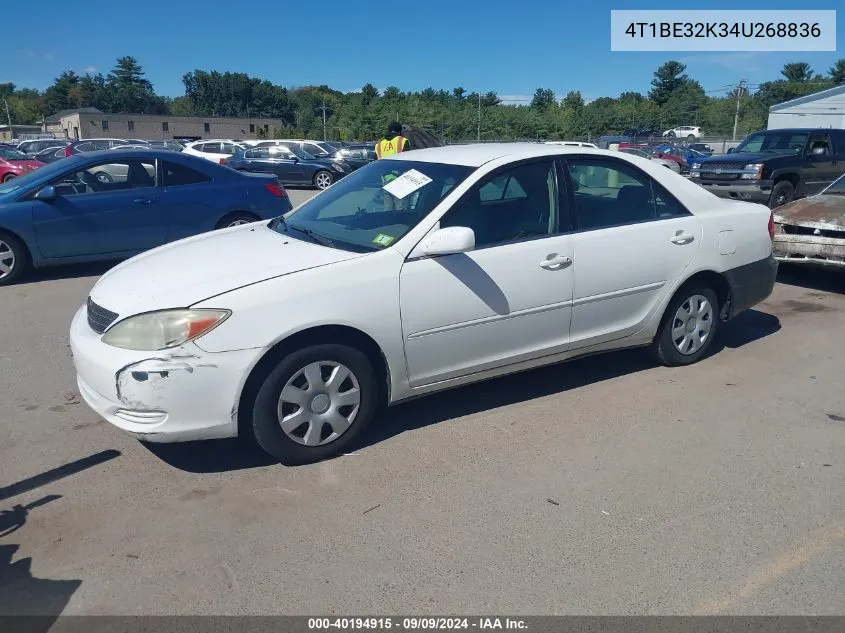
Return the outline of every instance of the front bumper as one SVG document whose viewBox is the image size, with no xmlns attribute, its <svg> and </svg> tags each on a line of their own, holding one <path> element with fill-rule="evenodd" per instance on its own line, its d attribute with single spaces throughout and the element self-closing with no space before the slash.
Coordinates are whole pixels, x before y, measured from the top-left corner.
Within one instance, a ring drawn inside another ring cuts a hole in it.
<svg viewBox="0 0 845 633">
<path fill-rule="evenodd" d="M 112 347 L 101 342 L 100 336 L 88 327 L 86 309 L 84 305 L 75 315 L 70 329 L 70 341 L 80 394 L 89 407 L 109 422 L 135 438 L 151 442 L 174 442 L 237 436 L 237 411 L 242 385 L 260 350 L 249 350 L 209 353 L 190 343 L 174 349 L 156 352 L 140 352 Z"/>
<path fill-rule="evenodd" d="M 731 319 L 743 311 L 756 305 L 768 298 L 772 293 L 777 275 L 778 263 L 772 255 L 758 261 L 729 270 L 724 273 L 730 287 L 731 297 L 727 318 Z"/>
<path fill-rule="evenodd" d="M 703 188 L 720 197 L 758 203 L 767 204 L 771 196 L 773 184 L 771 180 L 743 181 L 736 181 L 726 182 L 710 181 L 700 178 L 694 177 L 689 179 Z"/>
<path fill-rule="evenodd" d="M 845 268 L 845 239 L 822 236 L 795 234 L 788 234 L 780 232 L 775 234 L 774 245 L 774 256 L 778 261 L 806 265 L 839 268 Z"/>
</svg>

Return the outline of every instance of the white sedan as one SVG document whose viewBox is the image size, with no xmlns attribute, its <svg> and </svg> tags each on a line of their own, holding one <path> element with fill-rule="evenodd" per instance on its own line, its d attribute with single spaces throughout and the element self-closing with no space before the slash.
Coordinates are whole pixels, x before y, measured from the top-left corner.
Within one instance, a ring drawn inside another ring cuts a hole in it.
<svg viewBox="0 0 845 633">
<path fill-rule="evenodd" d="M 648 347 L 662 364 L 678 366 L 696 362 L 711 350 L 721 323 L 768 297 L 772 290 L 778 265 L 772 257 L 773 216 L 766 206 L 720 199 L 652 161 L 617 152 L 536 144 L 487 144 L 421 149 L 376 161 L 357 171 L 280 219 L 216 231 L 175 242 L 130 259 L 103 275 L 73 319 L 70 334 L 80 393 L 96 412 L 134 437 L 154 443 L 247 435 L 285 464 L 306 463 L 343 453 L 360 436 L 385 404 L 583 355 L 630 347 Z"/>
</svg>

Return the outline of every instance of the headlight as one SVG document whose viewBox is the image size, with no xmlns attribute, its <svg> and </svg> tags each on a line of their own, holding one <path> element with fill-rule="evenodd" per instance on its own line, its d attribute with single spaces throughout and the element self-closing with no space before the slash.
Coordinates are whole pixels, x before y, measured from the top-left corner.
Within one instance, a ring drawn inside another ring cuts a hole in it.
<svg viewBox="0 0 845 633">
<path fill-rule="evenodd" d="M 701 168 L 701 164 L 699 163 L 693 163 L 691 167 L 692 170 L 700 170 Z"/>
<path fill-rule="evenodd" d="M 119 322 L 106 332 L 101 340 L 105 343 L 120 348 L 141 351 L 154 351 L 176 347 L 205 334 L 225 320 L 232 313 L 227 310 L 203 309 L 175 309 L 142 314 L 127 318 Z"/>
<path fill-rule="evenodd" d="M 345 169 L 343 165 L 339 163 L 333 163 L 333 167 L 338 171 L 342 173 L 345 172 Z"/>
<path fill-rule="evenodd" d="M 748 164 L 743 168 L 746 173 L 741 174 L 740 177 L 742 179 L 750 179 L 754 180 L 758 179 L 762 179 L 764 164 Z"/>
</svg>

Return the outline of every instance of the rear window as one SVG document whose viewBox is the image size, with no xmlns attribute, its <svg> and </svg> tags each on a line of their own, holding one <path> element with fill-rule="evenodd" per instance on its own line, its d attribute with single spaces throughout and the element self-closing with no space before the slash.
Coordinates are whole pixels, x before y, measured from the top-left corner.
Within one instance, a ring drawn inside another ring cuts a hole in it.
<svg viewBox="0 0 845 633">
<path fill-rule="evenodd" d="M 163 184 L 165 187 L 172 186 L 180 186 L 196 184 L 212 181 L 210 177 L 198 171 L 179 164 L 163 161 Z"/>
</svg>

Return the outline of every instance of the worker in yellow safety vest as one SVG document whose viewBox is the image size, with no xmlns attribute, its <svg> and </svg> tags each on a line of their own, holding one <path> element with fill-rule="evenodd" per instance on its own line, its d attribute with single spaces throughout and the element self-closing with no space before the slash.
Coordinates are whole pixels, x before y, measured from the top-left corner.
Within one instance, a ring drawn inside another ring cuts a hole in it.
<svg viewBox="0 0 845 633">
<path fill-rule="evenodd" d="M 377 160 L 401 152 L 411 150 L 411 145 L 410 140 L 402 135 L 402 125 L 397 122 L 389 124 L 387 135 L 376 143 L 375 150 Z"/>
</svg>

